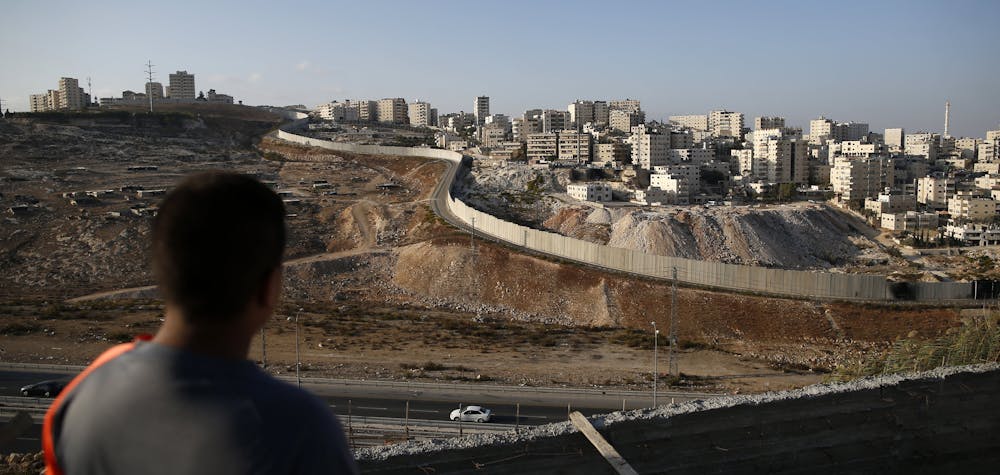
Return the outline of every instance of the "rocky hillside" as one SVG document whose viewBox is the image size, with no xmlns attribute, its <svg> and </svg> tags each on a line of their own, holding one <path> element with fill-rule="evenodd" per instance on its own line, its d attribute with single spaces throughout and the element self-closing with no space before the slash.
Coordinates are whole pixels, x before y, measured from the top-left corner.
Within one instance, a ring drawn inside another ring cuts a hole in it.
<svg viewBox="0 0 1000 475">
<path fill-rule="evenodd" d="M 641 250 L 648 253 L 728 263 L 801 269 L 832 268 L 879 254 L 878 245 L 870 238 L 872 230 L 858 220 L 826 205 L 817 204 L 764 207 L 709 207 L 697 206 L 669 208 L 662 211 L 637 210 L 633 208 L 595 209 L 584 207 L 567 207 L 545 222 L 546 226 L 561 233 L 617 247 Z"/>
</svg>

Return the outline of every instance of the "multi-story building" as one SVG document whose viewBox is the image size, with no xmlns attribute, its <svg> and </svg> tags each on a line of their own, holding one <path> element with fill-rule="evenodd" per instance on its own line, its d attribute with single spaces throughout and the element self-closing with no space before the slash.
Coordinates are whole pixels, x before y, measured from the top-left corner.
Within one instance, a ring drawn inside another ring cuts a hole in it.
<svg viewBox="0 0 1000 475">
<path fill-rule="evenodd" d="M 408 104 L 408 113 L 409 121 L 411 125 L 427 127 L 434 125 L 431 120 L 431 107 L 428 102 L 416 101 Z"/>
<path fill-rule="evenodd" d="M 30 112 L 44 112 L 52 109 L 49 99 L 49 94 L 34 94 L 30 95 Z"/>
<path fill-rule="evenodd" d="M 502 123 L 492 123 L 490 124 L 486 124 L 480 128 L 479 133 L 481 145 L 486 148 L 491 149 L 497 148 L 507 140 L 507 130 Z"/>
<path fill-rule="evenodd" d="M 771 129 L 781 129 L 785 128 L 785 118 L 781 117 L 756 117 L 754 120 L 754 130 Z"/>
<path fill-rule="evenodd" d="M 669 116 L 669 122 L 680 127 L 698 131 L 708 131 L 709 125 L 709 120 L 708 115 L 678 115 L 678 116 Z"/>
<path fill-rule="evenodd" d="M 381 123 L 404 124 L 408 124 L 407 112 L 408 114 L 407 105 L 404 98 L 382 98 L 377 103 L 377 121 Z"/>
<path fill-rule="evenodd" d="M 713 136 L 720 137 L 728 137 L 741 138 L 744 125 L 744 116 L 742 113 L 723 110 L 714 110 L 709 113 L 708 118 L 708 125 L 709 131 Z"/>
<path fill-rule="evenodd" d="M 912 232 L 922 230 L 936 230 L 939 225 L 939 218 L 937 213 L 929 212 L 906 211 L 898 213 L 884 213 L 881 215 L 880 222 L 881 227 L 895 232 L 907 231 Z"/>
<path fill-rule="evenodd" d="M 640 166 L 641 169 L 652 170 L 656 166 L 661 166 L 669 164 L 670 135 L 654 134 L 642 132 L 630 135 L 629 142 L 631 146 L 631 152 L 632 164 Z"/>
<path fill-rule="evenodd" d="M 832 168 L 830 180 L 833 190 L 842 202 L 846 202 L 861 205 L 866 198 L 875 197 L 893 184 L 894 168 L 892 159 L 881 157 L 861 158 L 837 157 Z"/>
<path fill-rule="evenodd" d="M 924 157 L 927 161 L 933 161 L 937 159 L 938 155 L 938 150 L 940 139 L 939 134 L 924 132 L 917 132 L 919 133 L 907 134 L 904 139 L 904 153 L 908 155 Z"/>
<path fill-rule="evenodd" d="M 631 131 L 632 127 L 643 124 L 645 121 L 645 114 L 641 111 L 631 111 L 623 109 L 611 109 L 609 119 L 609 125 L 611 129 L 627 133 Z"/>
<path fill-rule="evenodd" d="M 986 131 L 986 139 L 978 145 L 978 161 L 981 163 L 1000 163 L 1000 130 Z"/>
<path fill-rule="evenodd" d="M 753 132 L 753 148 L 749 157 L 742 156 L 740 171 L 742 175 L 753 181 L 762 181 L 768 183 L 807 183 L 809 176 L 809 154 L 808 143 L 803 140 L 786 136 L 783 129 L 761 129 Z"/>
<path fill-rule="evenodd" d="M 989 221 L 997 215 L 997 202 L 990 198 L 986 198 L 976 194 L 962 192 L 958 192 L 956 195 L 948 199 L 948 204 L 947 209 L 952 218 L 976 222 L 982 222 Z"/>
<path fill-rule="evenodd" d="M 947 208 L 949 199 L 956 194 L 956 182 L 954 178 L 942 176 L 926 176 L 917 179 L 917 201 L 933 209 L 942 210 Z"/>
<path fill-rule="evenodd" d="M 211 103 L 233 104 L 235 99 L 231 96 L 226 94 L 218 93 L 213 89 L 209 89 L 206 95 L 206 100 Z"/>
<path fill-rule="evenodd" d="M 58 86 L 59 104 L 57 109 L 81 110 L 85 106 L 83 89 L 79 87 L 78 80 L 74 78 L 63 77 L 59 79 Z"/>
<path fill-rule="evenodd" d="M 916 210 L 916 200 L 914 195 L 880 193 L 876 198 L 865 198 L 865 209 L 872 211 L 879 220 L 883 214 L 888 213 L 893 214 Z"/>
<path fill-rule="evenodd" d="M 889 152 L 894 153 L 902 153 L 904 149 L 904 139 L 905 133 L 903 128 L 886 128 L 884 134 L 884 143 Z"/>
<path fill-rule="evenodd" d="M 989 225 L 967 223 L 962 225 L 952 224 L 946 226 L 944 232 L 945 236 L 964 242 L 967 246 L 987 246 L 1000 245 L 1000 227 Z"/>
<path fill-rule="evenodd" d="M 543 133 L 574 129 L 570 116 L 569 111 L 553 110 L 546 110 L 538 115 L 541 125 L 541 130 Z"/>
<path fill-rule="evenodd" d="M 546 161 L 555 160 L 558 156 L 558 134 L 553 131 L 548 133 L 535 133 L 527 136 L 527 157 L 533 164 L 543 160 Z"/>
<path fill-rule="evenodd" d="M 698 166 L 706 164 L 715 159 L 715 149 L 691 148 L 680 149 L 672 148 L 667 151 L 668 162 L 672 164 L 692 164 Z"/>
<path fill-rule="evenodd" d="M 961 157 L 967 159 L 976 159 L 978 148 L 980 140 L 976 138 L 963 137 L 955 140 L 955 150 L 959 155 Z"/>
<path fill-rule="evenodd" d="M 378 102 L 371 100 L 360 100 L 357 102 L 358 106 L 358 120 L 364 122 L 373 122 L 378 120 Z"/>
<path fill-rule="evenodd" d="M 603 165 L 610 163 L 623 163 L 629 159 L 631 152 L 631 148 L 628 143 L 616 142 L 607 143 L 599 143 L 595 145 L 595 150 L 593 163 Z"/>
<path fill-rule="evenodd" d="M 576 183 L 567 185 L 567 193 L 575 199 L 583 201 L 606 202 L 612 200 L 612 190 L 610 184 L 603 182 L 588 182 L 586 183 Z"/>
<path fill-rule="evenodd" d="M 814 144 L 822 144 L 829 140 L 839 140 L 840 138 L 835 135 L 837 132 L 836 123 L 832 120 L 821 116 L 817 119 L 811 120 L 809 126 L 809 134 L 810 142 Z"/>
<path fill-rule="evenodd" d="M 155 101 L 160 100 L 164 98 L 164 92 L 163 85 L 158 82 L 147 82 L 145 86 L 145 93 L 147 97 L 151 97 Z"/>
<path fill-rule="evenodd" d="M 475 99 L 473 112 L 474 114 L 477 126 L 481 126 L 485 124 L 485 118 L 490 115 L 490 98 L 487 96 L 479 96 Z"/>
<path fill-rule="evenodd" d="M 178 71 L 169 75 L 169 84 L 166 91 L 166 96 L 171 99 L 190 100 L 196 99 L 195 76 L 184 71 Z"/>
<path fill-rule="evenodd" d="M 558 133 L 558 160 L 564 160 L 575 161 L 578 163 L 588 163 L 591 157 L 592 141 L 592 136 L 587 133 L 578 132 L 573 130 L 563 130 Z"/>
<path fill-rule="evenodd" d="M 870 157 L 884 154 L 884 149 L 882 144 L 878 142 L 870 142 L 859 140 L 847 140 L 840 142 L 834 142 L 829 145 L 829 152 L 830 156 L 859 157 Z"/>
<path fill-rule="evenodd" d="M 589 122 L 591 123 L 595 122 L 594 109 L 594 102 L 592 101 L 577 100 L 567 106 L 571 121 L 575 126 L 577 131 L 581 131 L 584 124 Z"/>
<path fill-rule="evenodd" d="M 610 119 L 610 109 L 608 103 L 605 101 L 594 101 L 594 123 L 599 127 L 604 127 L 608 126 Z"/>
<path fill-rule="evenodd" d="M 608 102 L 609 111 L 620 110 L 635 113 L 641 111 L 640 101 L 631 99 L 625 99 L 623 100 L 615 100 Z"/>
</svg>

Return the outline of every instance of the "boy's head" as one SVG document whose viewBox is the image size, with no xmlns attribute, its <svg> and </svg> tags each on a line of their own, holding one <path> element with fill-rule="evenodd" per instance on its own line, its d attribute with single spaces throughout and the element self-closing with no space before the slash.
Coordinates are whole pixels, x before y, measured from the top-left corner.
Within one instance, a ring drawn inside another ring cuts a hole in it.
<svg viewBox="0 0 1000 475">
<path fill-rule="evenodd" d="M 279 197 L 259 181 L 240 174 L 224 172 L 205 172 L 190 176 L 167 195 L 160 207 L 152 227 L 152 252 L 153 270 L 166 301 L 181 309 L 187 321 L 193 324 L 210 324 L 227 322 L 239 316 L 259 293 L 271 275 L 281 264 L 285 244 L 284 207 Z"/>
</svg>

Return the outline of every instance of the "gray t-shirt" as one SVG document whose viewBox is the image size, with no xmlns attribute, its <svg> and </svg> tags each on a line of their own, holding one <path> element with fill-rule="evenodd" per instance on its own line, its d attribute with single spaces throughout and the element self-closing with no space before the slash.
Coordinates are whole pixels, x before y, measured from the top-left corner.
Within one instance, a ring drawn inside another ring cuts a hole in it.
<svg viewBox="0 0 1000 475">
<path fill-rule="evenodd" d="M 66 474 L 334 474 L 359 472 L 341 428 L 327 404 L 303 390 L 275 379 L 261 371 L 251 362 L 208 357 L 149 342 L 139 343 L 136 348 L 96 369 L 67 396 L 54 426 L 55 452 Z"/>
</svg>

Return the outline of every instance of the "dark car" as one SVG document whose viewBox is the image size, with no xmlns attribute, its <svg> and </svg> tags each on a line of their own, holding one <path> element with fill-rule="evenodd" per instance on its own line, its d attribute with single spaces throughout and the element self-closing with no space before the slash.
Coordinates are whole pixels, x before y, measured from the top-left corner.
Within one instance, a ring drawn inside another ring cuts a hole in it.
<svg viewBox="0 0 1000 475">
<path fill-rule="evenodd" d="M 62 380 L 49 380 L 25 386 L 20 389 L 21 396 L 29 396 L 56 397 L 65 387 L 68 383 L 68 381 Z"/>
</svg>

